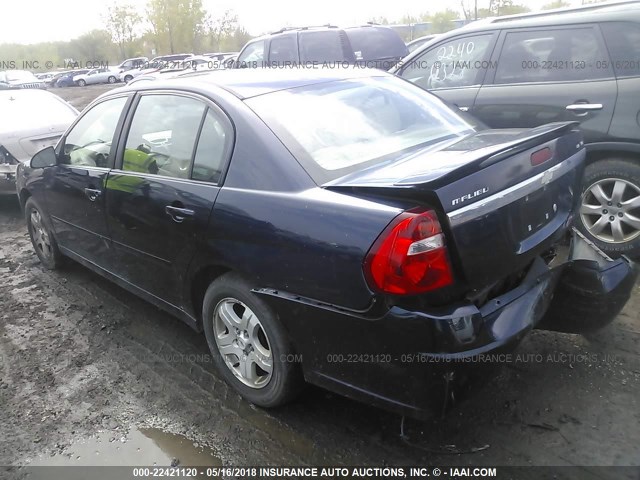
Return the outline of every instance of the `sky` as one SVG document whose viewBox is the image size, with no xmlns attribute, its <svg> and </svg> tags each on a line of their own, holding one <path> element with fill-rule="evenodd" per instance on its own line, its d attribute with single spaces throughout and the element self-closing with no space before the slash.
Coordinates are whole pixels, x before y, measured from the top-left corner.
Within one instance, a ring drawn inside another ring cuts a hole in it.
<svg viewBox="0 0 640 480">
<path fill-rule="evenodd" d="M 398 19 L 406 14 L 418 14 L 427 11 L 433 12 L 449 8 L 460 11 L 458 0 L 429 1 L 425 0 L 327 0 L 315 1 L 293 0 L 202 0 L 206 8 L 215 15 L 231 9 L 237 13 L 241 24 L 251 33 L 255 35 L 279 29 L 284 26 L 319 25 L 330 23 L 334 25 L 343 26 L 364 23 L 375 17 L 386 17 L 391 20 Z M 2 0 L 0 4 L 0 43 L 37 43 L 43 41 L 69 40 L 97 28 L 104 28 L 104 15 L 110 2 L 102 0 Z M 522 3 L 535 11 L 551 0 L 515 0 L 514 3 Z M 143 13 L 146 0 L 127 0 Z M 488 0 L 478 0 L 479 8 L 484 7 Z M 574 5 L 580 0 L 573 0 Z"/>
</svg>

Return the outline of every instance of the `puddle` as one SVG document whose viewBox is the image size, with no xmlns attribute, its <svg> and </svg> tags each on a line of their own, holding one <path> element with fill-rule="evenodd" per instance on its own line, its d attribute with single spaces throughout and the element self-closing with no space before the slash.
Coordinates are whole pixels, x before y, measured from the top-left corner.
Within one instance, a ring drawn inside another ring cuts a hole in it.
<svg viewBox="0 0 640 480">
<path fill-rule="evenodd" d="M 219 466 L 223 464 L 212 450 L 195 445 L 192 441 L 182 435 L 172 434 L 156 429 L 131 430 L 127 435 L 110 431 L 101 433 L 96 436 L 73 444 L 65 449 L 63 453 L 48 457 L 43 456 L 35 459 L 27 467 L 80 466 L 148 466 L 169 467 L 175 458 L 179 461 L 178 466 Z M 61 478 L 56 476 L 56 471 L 60 470 L 61 475 L 66 474 L 63 469 L 46 469 L 46 478 L 50 480 Z M 39 469 L 34 469 L 30 471 L 29 478 L 39 479 L 38 473 Z M 99 471 L 92 471 L 92 479 L 100 479 Z M 103 473 L 108 474 L 109 469 Z"/>
</svg>

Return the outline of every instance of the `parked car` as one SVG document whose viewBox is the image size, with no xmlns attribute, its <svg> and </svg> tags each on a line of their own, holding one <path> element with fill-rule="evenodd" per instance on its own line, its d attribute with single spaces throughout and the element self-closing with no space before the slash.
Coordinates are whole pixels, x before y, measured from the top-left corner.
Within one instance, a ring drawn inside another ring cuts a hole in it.
<svg viewBox="0 0 640 480">
<path fill-rule="evenodd" d="M 8 70 L 6 71 L 0 71 L 0 82 L 11 88 L 28 89 L 46 89 L 46 84 L 35 76 L 33 73 L 23 70 Z"/>
<path fill-rule="evenodd" d="M 144 66 L 144 64 L 148 63 L 148 57 L 135 57 L 131 58 L 125 60 L 115 68 L 119 73 L 138 68 Z"/>
<path fill-rule="evenodd" d="M 55 74 L 55 72 L 47 72 L 45 73 L 41 73 L 35 74 L 36 78 L 48 84 Z"/>
<path fill-rule="evenodd" d="M 55 86 L 58 87 L 68 87 L 78 85 L 74 81 L 75 77 L 89 72 L 89 69 L 75 69 L 77 70 L 72 70 L 60 76 L 56 81 Z"/>
<path fill-rule="evenodd" d="M 47 82 L 48 87 L 57 87 L 57 81 L 62 77 L 71 72 L 69 71 L 62 71 L 58 72 L 55 72 L 53 75 Z"/>
<path fill-rule="evenodd" d="M 435 401 L 440 405 L 477 366 L 476 356 L 508 351 L 536 326 L 569 331 L 585 331 L 607 324 L 628 300 L 637 274 L 628 258 L 609 259 L 572 230 L 585 154 L 581 133 L 573 122 L 554 123 L 533 129 L 478 130 L 434 95 L 380 70 L 268 69 L 261 73 L 234 70 L 190 74 L 173 80 L 136 83 L 106 93 L 91 104 L 54 147 L 43 150 L 19 170 L 17 189 L 35 251 L 45 268 L 57 268 L 67 256 L 172 313 L 205 334 L 214 362 L 224 379 L 249 401 L 266 408 L 280 405 L 294 397 L 304 380 L 361 400 L 409 414 L 422 415 Z"/>
<path fill-rule="evenodd" d="M 140 75 L 147 74 L 175 65 L 187 58 L 193 56 L 193 54 L 175 54 L 171 55 L 167 55 L 155 57 L 149 62 L 144 63 L 140 67 L 125 71 L 120 74 L 120 80 L 126 83 L 130 82 L 134 78 Z"/>
<path fill-rule="evenodd" d="M 640 111 L 640 7 L 640 2 L 626 2 L 622 4 L 596 5 L 486 20 L 445 34 L 409 56 L 395 73 L 457 105 L 491 127 L 533 127 L 554 121 L 579 121 L 584 134 L 587 147 L 587 166 L 584 180 L 578 226 L 583 234 L 609 255 L 640 254 L 640 129 L 637 122 Z"/>
<path fill-rule="evenodd" d="M 330 26 L 321 27 L 287 28 L 259 38 L 249 41 L 241 51 L 234 66 L 240 68 L 277 67 L 282 66 L 313 66 L 319 63 L 358 65 L 388 70 L 409 53 L 407 48 L 397 32 L 387 27 L 376 25 L 367 25 L 342 29 Z"/>
<path fill-rule="evenodd" d="M 407 47 L 409 52 L 410 53 L 425 45 L 428 42 L 436 38 L 439 34 L 432 34 L 430 35 L 426 35 L 415 39 L 407 43 Z"/>
<path fill-rule="evenodd" d="M 10 89 L 0 91 L 0 195 L 10 194 L 15 195 L 16 191 L 15 175 L 17 167 L 20 163 L 28 161 L 36 152 L 49 145 L 54 145 L 79 113 L 73 107 L 59 97 L 43 90 L 26 90 Z"/>
<path fill-rule="evenodd" d="M 232 57 L 237 57 L 237 56 L 239 52 L 215 52 L 211 53 L 204 53 L 203 56 L 208 57 L 218 62 L 222 63 Z"/>
<path fill-rule="evenodd" d="M 113 84 L 119 81 L 119 71 L 113 68 L 103 67 L 90 70 L 88 72 L 74 76 L 73 81 L 76 85 L 81 86 L 104 83 L 108 83 Z"/>
</svg>

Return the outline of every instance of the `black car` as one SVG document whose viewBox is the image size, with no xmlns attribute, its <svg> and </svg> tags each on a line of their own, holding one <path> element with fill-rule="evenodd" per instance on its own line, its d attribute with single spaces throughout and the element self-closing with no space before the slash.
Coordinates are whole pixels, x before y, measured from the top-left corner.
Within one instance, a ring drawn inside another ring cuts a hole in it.
<svg viewBox="0 0 640 480">
<path fill-rule="evenodd" d="M 178 317 L 205 334 L 219 373 L 248 400 L 266 408 L 282 404 L 296 395 L 304 380 L 370 403 L 418 416 L 444 401 L 475 371 L 474 357 L 512 349 L 534 326 L 573 332 L 597 328 L 611 321 L 627 301 L 637 274 L 628 258 L 609 259 L 572 229 L 585 153 L 582 136 L 574 123 L 556 123 L 532 129 L 478 130 L 442 101 L 410 83 L 378 70 L 266 70 L 260 73 L 232 70 L 136 84 L 106 93 L 86 109 L 54 148 L 45 149 L 18 170 L 17 188 L 34 248 L 44 267 L 54 269 L 70 257 Z"/>
<path fill-rule="evenodd" d="M 405 59 L 394 72 L 467 111 L 492 128 L 533 127 L 555 121 L 579 121 L 587 146 L 587 163 L 578 226 L 584 235 L 610 255 L 640 254 L 640 94 L 640 2 L 624 2 L 616 5 L 592 5 L 572 9 L 520 15 L 480 21 L 441 36 Z"/>
<path fill-rule="evenodd" d="M 387 27 L 376 25 L 366 25 L 341 29 L 330 26 L 319 27 L 287 28 L 248 42 L 239 54 L 234 66 L 240 68 L 303 66 L 312 67 L 320 65 L 356 65 L 387 70 L 394 66 L 408 53 L 408 49 L 396 31 Z"/>
</svg>

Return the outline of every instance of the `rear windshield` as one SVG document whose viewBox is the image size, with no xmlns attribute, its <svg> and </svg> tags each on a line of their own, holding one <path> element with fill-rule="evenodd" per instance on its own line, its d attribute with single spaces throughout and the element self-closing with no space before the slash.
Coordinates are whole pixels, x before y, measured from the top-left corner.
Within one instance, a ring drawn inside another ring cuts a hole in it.
<svg viewBox="0 0 640 480">
<path fill-rule="evenodd" d="M 271 93 L 246 100 L 247 104 L 264 120 L 319 185 L 367 167 L 397 160 L 401 154 L 420 147 L 465 135 L 473 131 L 473 127 L 459 115 L 434 96 L 408 82 L 392 77 L 370 77 L 324 83 Z"/>
</svg>

